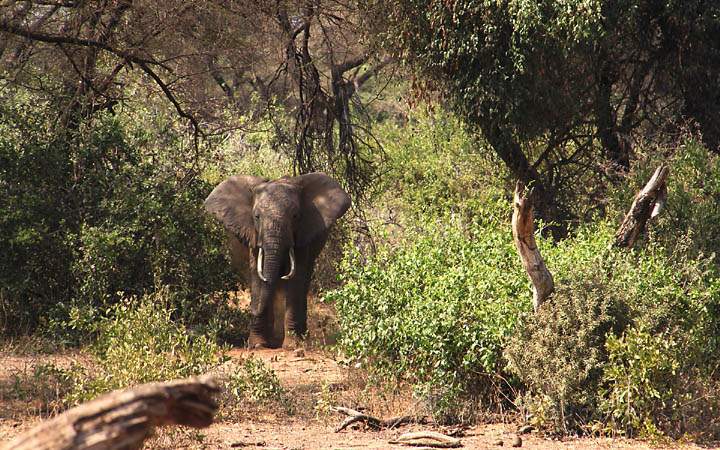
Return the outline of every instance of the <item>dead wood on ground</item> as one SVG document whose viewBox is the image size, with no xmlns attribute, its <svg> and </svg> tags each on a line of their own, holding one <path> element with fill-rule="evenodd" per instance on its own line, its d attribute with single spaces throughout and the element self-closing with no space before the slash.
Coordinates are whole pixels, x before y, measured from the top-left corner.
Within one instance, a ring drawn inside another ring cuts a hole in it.
<svg viewBox="0 0 720 450">
<path fill-rule="evenodd" d="M 213 395 L 220 391 L 215 381 L 210 376 L 165 382 L 151 383 L 124 390 L 112 392 L 92 401 L 79 405 L 52 419 L 44 422 L 0 447 L 4 450 L 85 450 L 113 450 L 117 449 L 130 450 L 141 448 L 145 439 L 151 435 L 155 427 L 166 425 L 181 425 L 199 428 L 210 426 L 217 408 Z"/>
<path fill-rule="evenodd" d="M 433 431 L 417 431 L 403 434 L 396 439 L 388 442 L 392 444 L 399 444 L 413 446 L 422 446 L 434 448 L 456 448 L 462 446 L 460 439 L 452 437 Z"/>
<path fill-rule="evenodd" d="M 368 427 L 375 430 L 392 429 L 408 423 L 424 423 L 424 418 L 419 419 L 412 416 L 400 416 L 387 419 L 380 419 L 350 408 L 336 406 L 331 408 L 334 411 L 348 416 L 335 430 L 336 433 L 342 431 L 353 423 L 362 422 Z"/>
</svg>

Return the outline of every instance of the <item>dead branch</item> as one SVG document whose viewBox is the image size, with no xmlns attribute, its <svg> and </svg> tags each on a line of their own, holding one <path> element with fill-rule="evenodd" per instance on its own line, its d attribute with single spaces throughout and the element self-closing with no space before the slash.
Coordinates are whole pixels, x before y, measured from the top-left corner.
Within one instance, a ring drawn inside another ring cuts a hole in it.
<svg viewBox="0 0 720 450">
<path fill-rule="evenodd" d="M 532 194 L 525 195 L 525 185 L 518 180 L 514 195 L 514 209 L 512 219 L 512 226 L 513 236 L 522 264 L 528 275 L 533 286 L 533 303 L 535 312 L 554 290 L 554 280 L 546 266 L 537 246 L 534 236 L 534 227 Z"/>
<path fill-rule="evenodd" d="M 375 430 L 392 429 L 404 424 L 413 423 L 423 423 L 424 419 L 420 419 L 410 416 L 400 416 L 387 419 L 380 419 L 349 408 L 336 406 L 338 407 L 330 407 L 334 411 L 348 416 L 335 430 L 336 433 L 343 430 L 353 423 L 362 422 L 368 427 Z"/>
<path fill-rule="evenodd" d="M 31 29 L 16 25 L 5 19 L 0 19 L 0 31 L 5 32 L 26 38 L 34 41 L 38 41 L 53 44 L 66 44 L 84 47 L 90 47 L 104 50 L 132 63 L 142 63 L 160 66 L 167 70 L 171 69 L 162 63 L 152 59 L 144 58 L 130 51 L 120 49 L 112 46 L 104 42 L 72 36 L 68 36 L 42 33 Z"/>
<path fill-rule="evenodd" d="M 457 448 L 462 446 L 461 442 L 459 439 L 445 435 L 444 434 L 432 431 L 420 431 L 418 432 L 411 432 L 403 434 L 396 439 L 388 442 L 391 444 L 399 444 L 413 446 L 422 446 L 436 448 Z"/>
<path fill-rule="evenodd" d="M 669 173 L 669 167 L 662 165 L 655 170 L 653 175 L 647 183 L 638 193 L 635 197 L 631 206 L 615 236 L 614 245 L 617 247 L 632 248 L 638 237 L 646 227 L 649 220 L 655 217 L 659 214 L 663 207 L 667 197 L 667 191 L 666 180 Z"/>
<path fill-rule="evenodd" d="M 183 425 L 197 428 L 208 427 L 212 422 L 217 406 L 212 397 L 220 390 L 210 376 L 165 382 L 151 383 L 124 390 L 112 392 L 99 398 L 71 409 L 60 415 L 39 425 L 0 447 L 4 450 L 81 450 L 140 449 L 145 439 L 151 435 L 155 427 L 166 425 Z"/>
</svg>

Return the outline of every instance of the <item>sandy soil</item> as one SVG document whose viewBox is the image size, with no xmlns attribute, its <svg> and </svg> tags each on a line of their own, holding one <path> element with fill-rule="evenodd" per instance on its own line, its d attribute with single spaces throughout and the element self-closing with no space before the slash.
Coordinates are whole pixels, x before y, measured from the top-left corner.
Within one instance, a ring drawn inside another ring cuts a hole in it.
<svg viewBox="0 0 720 450">
<path fill-rule="evenodd" d="M 432 427 L 417 425 L 404 426 L 399 429 L 379 432 L 361 429 L 349 429 L 335 434 L 334 429 L 342 418 L 331 416 L 318 417 L 311 414 L 283 415 L 268 411 L 255 411 L 250 418 L 238 421 L 224 420 L 204 430 L 166 429 L 148 443 L 147 448 L 248 449 L 298 449 L 392 449 L 409 448 L 388 443 L 403 433 Z M 276 372 L 284 388 L 295 393 L 304 392 L 311 396 L 319 390 L 323 384 L 336 386 L 340 390 L 347 389 L 348 378 L 347 371 L 331 358 L 318 351 L 292 352 L 278 350 L 250 351 L 243 349 L 235 349 L 230 352 L 234 363 L 251 355 L 260 358 Z M 9 390 L 38 364 L 52 362 L 62 365 L 83 359 L 81 355 L 62 355 L 37 357 L 0 354 L 0 382 L 6 395 L 0 398 L 0 442 L 6 441 L 37 423 L 44 414 L 38 414 L 38 410 L 10 399 Z M 610 448 L 635 449 L 658 448 L 643 442 L 620 439 L 570 439 L 563 441 L 553 441 L 532 433 L 522 435 L 522 447 L 534 449 L 602 449 Z M 467 429 L 461 439 L 464 449 L 497 449 L 510 447 L 515 438 L 516 426 L 509 424 L 486 424 Z M 677 445 L 665 445 L 666 448 L 677 448 Z M 686 449 L 699 447 L 684 445 Z"/>
</svg>

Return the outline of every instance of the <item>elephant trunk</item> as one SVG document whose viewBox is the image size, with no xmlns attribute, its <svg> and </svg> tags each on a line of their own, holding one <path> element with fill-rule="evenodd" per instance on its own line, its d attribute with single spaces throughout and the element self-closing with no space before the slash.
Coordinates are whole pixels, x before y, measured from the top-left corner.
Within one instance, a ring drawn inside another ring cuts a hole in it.
<svg viewBox="0 0 720 450">
<path fill-rule="evenodd" d="M 263 248 L 261 247 L 258 252 L 257 270 L 258 274 L 262 281 L 269 285 L 274 286 L 278 281 L 281 264 L 281 251 L 277 248 L 267 247 Z"/>
<path fill-rule="evenodd" d="M 257 272 L 259 277 L 263 282 L 267 283 L 271 282 L 268 277 L 272 277 L 272 284 L 276 281 L 276 270 L 281 264 L 281 259 L 279 256 L 280 251 L 269 251 L 267 255 L 266 254 L 262 247 L 258 250 L 257 263 Z M 290 247 L 288 251 L 289 264 L 290 266 L 287 274 L 280 277 L 284 280 L 288 280 L 294 277 L 296 270 L 296 265 L 294 248 Z"/>
</svg>

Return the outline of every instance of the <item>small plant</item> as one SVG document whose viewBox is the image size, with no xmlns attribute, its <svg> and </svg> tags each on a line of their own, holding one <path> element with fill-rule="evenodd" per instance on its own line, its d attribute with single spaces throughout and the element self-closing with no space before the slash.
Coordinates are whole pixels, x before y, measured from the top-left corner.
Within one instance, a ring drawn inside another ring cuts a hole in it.
<svg viewBox="0 0 720 450">
<path fill-rule="evenodd" d="M 107 317 L 100 320 L 97 325 L 97 341 L 92 347 L 95 363 L 91 374 L 86 372 L 84 376 L 77 377 L 75 387 L 69 398 L 70 403 L 77 403 L 91 399 L 104 392 L 152 381 L 167 380 L 201 374 L 225 361 L 224 351 L 215 341 L 215 336 L 194 334 L 182 325 L 171 320 L 173 310 L 168 306 L 168 290 L 162 287 L 158 292 L 140 298 L 130 297 L 111 308 Z"/>
<path fill-rule="evenodd" d="M 227 388 L 232 396 L 239 401 L 248 401 L 254 403 L 265 404 L 275 402 L 283 402 L 285 393 L 274 370 L 265 365 L 261 359 L 253 357 L 249 357 L 230 375 Z"/>
<path fill-rule="evenodd" d="M 682 352 L 672 334 L 664 334 L 653 335 L 645 330 L 632 328 L 620 337 L 610 336 L 606 343 L 609 359 L 603 375 L 605 385 L 600 390 L 601 401 L 598 410 L 606 416 L 606 420 L 614 431 L 629 435 L 638 434 L 644 437 L 654 437 L 662 434 L 659 427 L 662 417 L 671 417 L 677 398 L 675 390 Z"/>
<path fill-rule="evenodd" d="M 321 385 L 320 390 L 317 395 L 317 399 L 315 403 L 314 408 L 316 414 L 316 418 L 329 416 L 332 412 L 332 407 L 337 404 L 337 395 L 331 388 L 332 384 L 324 380 Z"/>
<path fill-rule="evenodd" d="M 261 359 L 251 356 L 244 360 L 230 373 L 225 384 L 226 395 L 222 406 L 223 415 L 229 417 L 235 417 L 241 414 L 246 414 L 249 409 L 254 410 L 268 408 L 273 408 L 275 413 L 282 412 L 290 415 L 293 411 L 293 403 L 282 386 L 274 370 L 266 365 Z"/>
<path fill-rule="evenodd" d="M 72 391 L 74 384 L 74 375 L 78 372 L 79 366 L 74 365 L 68 369 L 63 368 L 51 363 L 34 365 L 31 372 L 22 372 L 18 374 L 13 374 L 10 382 L 6 388 L 8 398 L 26 402 L 34 408 L 33 414 L 37 414 L 41 416 L 53 416 L 64 409 L 64 399 L 67 394 Z"/>
</svg>

